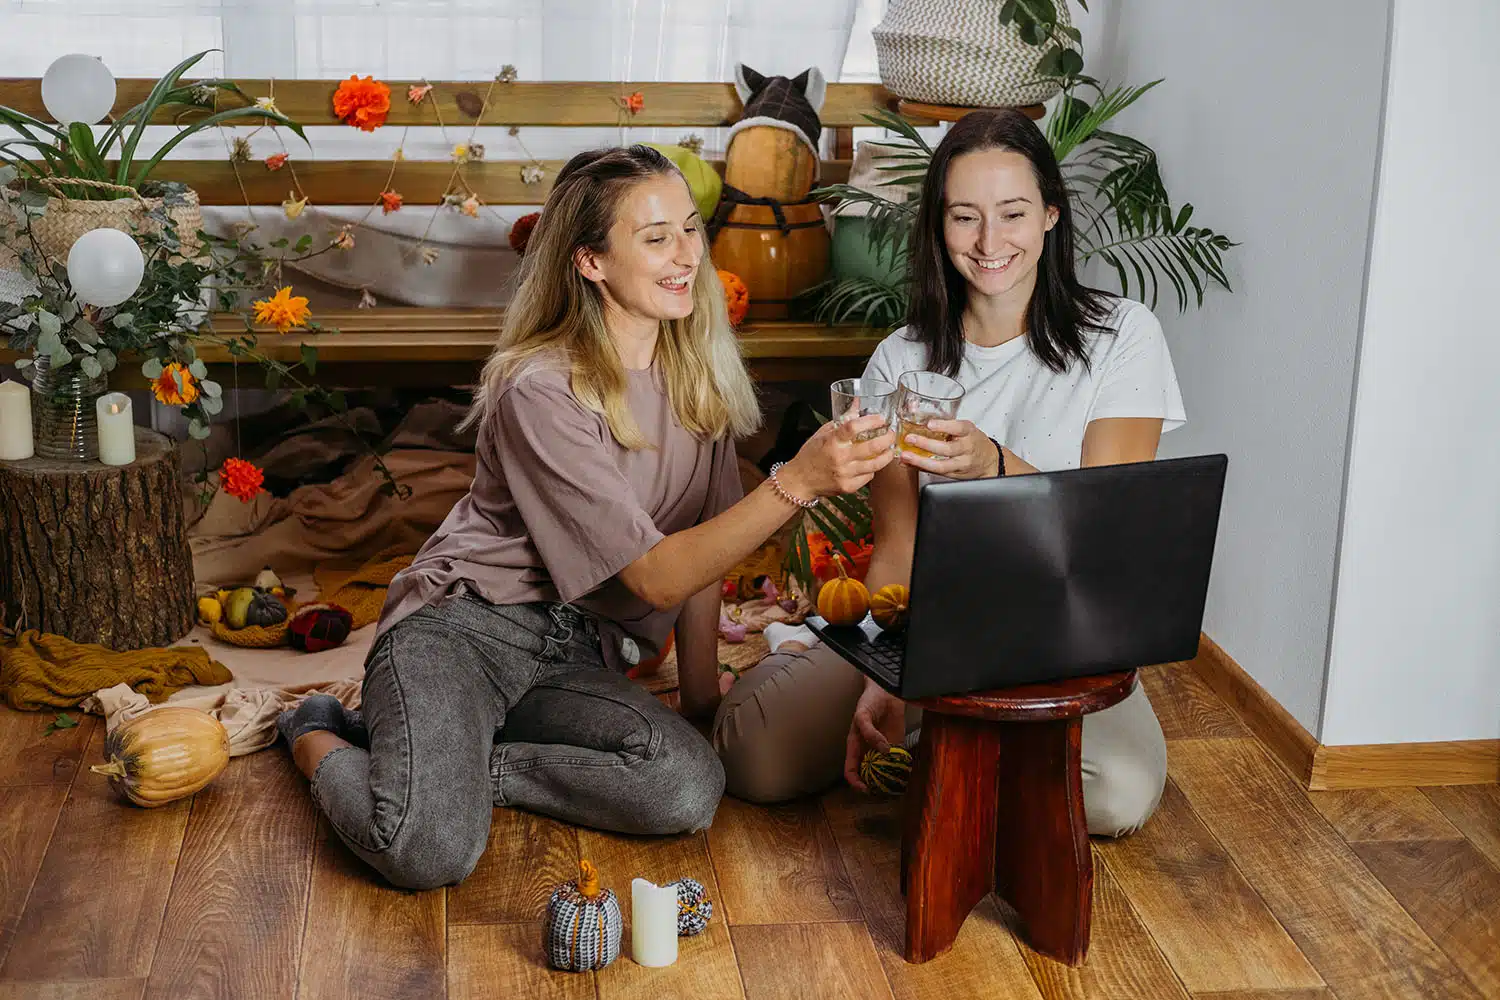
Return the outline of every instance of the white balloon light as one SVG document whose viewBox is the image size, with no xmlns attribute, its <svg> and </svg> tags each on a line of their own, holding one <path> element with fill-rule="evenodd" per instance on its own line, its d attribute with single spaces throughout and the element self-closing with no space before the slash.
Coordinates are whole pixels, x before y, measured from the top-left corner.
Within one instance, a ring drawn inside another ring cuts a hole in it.
<svg viewBox="0 0 1500 1000">
<path fill-rule="evenodd" d="M 48 113 L 63 126 L 78 122 L 90 125 L 97 123 L 113 108 L 116 98 L 116 81 L 104 63 L 94 56 L 83 54 L 69 54 L 56 59 L 45 72 L 41 85 L 41 96 Z"/>
<path fill-rule="evenodd" d="M 139 246 L 130 235 L 115 229 L 99 228 L 85 233 L 77 239 L 70 250 L 66 265 L 70 283 L 78 300 L 100 307 L 116 306 L 132 296 L 139 287 L 144 273 L 144 259 Z"/>
</svg>

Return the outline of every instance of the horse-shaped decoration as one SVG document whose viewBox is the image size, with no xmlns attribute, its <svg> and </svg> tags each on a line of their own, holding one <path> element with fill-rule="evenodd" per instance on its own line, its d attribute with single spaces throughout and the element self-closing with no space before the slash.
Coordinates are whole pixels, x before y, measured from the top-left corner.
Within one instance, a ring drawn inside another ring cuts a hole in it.
<svg viewBox="0 0 1500 1000">
<path fill-rule="evenodd" d="M 740 275 L 749 289 L 748 319 L 786 319 L 792 298 L 824 279 L 828 268 L 830 240 L 822 211 L 809 195 L 818 173 L 821 124 L 817 114 L 827 90 L 824 78 L 815 66 L 791 79 L 780 76 L 767 77 L 742 64 L 736 70 L 736 88 L 745 110 L 731 130 L 726 157 L 723 193 L 714 219 L 709 223 L 715 265 Z"/>
</svg>

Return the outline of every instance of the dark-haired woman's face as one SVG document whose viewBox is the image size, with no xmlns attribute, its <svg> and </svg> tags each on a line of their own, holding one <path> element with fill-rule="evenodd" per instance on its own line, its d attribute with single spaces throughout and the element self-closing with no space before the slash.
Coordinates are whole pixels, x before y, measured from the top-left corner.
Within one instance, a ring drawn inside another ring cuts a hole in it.
<svg viewBox="0 0 1500 1000">
<path fill-rule="evenodd" d="M 1045 205 L 1029 160 L 1022 153 L 994 148 L 959 154 L 950 162 L 945 188 L 944 237 L 948 255 L 956 270 L 966 279 L 971 295 L 1000 296 L 1015 293 L 1031 295 L 1046 233 L 1056 224 L 1058 209 Z"/>
</svg>

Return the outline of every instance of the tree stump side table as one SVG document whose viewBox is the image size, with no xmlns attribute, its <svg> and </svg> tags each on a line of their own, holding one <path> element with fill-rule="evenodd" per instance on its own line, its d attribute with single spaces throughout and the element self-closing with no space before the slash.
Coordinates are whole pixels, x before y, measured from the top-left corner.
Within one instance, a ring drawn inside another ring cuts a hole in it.
<svg viewBox="0 0 1500 1000">
<path fill-rule="evenodd" d="M 135 430 L 137 461 L 127 466 L 34 459 L 0 463 L 0 612 L 6 625 L 61 635 L 73 640 L 121 650 L 170 645 L 192 629 L 195 618 L 194 575 L 185 522 L 179 456 L 173 440 L 139 426 Z"/>
<path fill-rule="evenodd" d="M 1027 943 L 1037 952 L 1074 966 L 1084 960 L 1090 935 L 1093 869 L 1084 813 L 1081 768 L 1081 717 L 1121 702 L 1136 685 L 1136 671 L 1126 671 L 913 702 L 923 710 L 920 744 L 906 797 L 900 878 L 907 905 L 905 958 L 908 962 L 923 963 L 949 949 L 972 908 L 992 891 L 1016 908 Z"/>
</svg>

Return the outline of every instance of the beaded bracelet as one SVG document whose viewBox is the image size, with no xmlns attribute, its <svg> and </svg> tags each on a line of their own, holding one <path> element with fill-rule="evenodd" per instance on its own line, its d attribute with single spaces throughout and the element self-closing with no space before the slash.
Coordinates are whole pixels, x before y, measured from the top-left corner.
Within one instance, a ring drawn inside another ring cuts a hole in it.
<svg viewBox="0 0 1500 1000">
<path fill-rule="evenodd" d="M 810 509 L 819 505 L 821 501 L 820 497 L 809 501 L 800 499 L 786 490 L 779 482 L 778 472 L 786 463 L 777 461 L 771 468 L 769 477 L 772 487 L 779 496 L 788 502 L 802 509 Z"/>
</svg>

